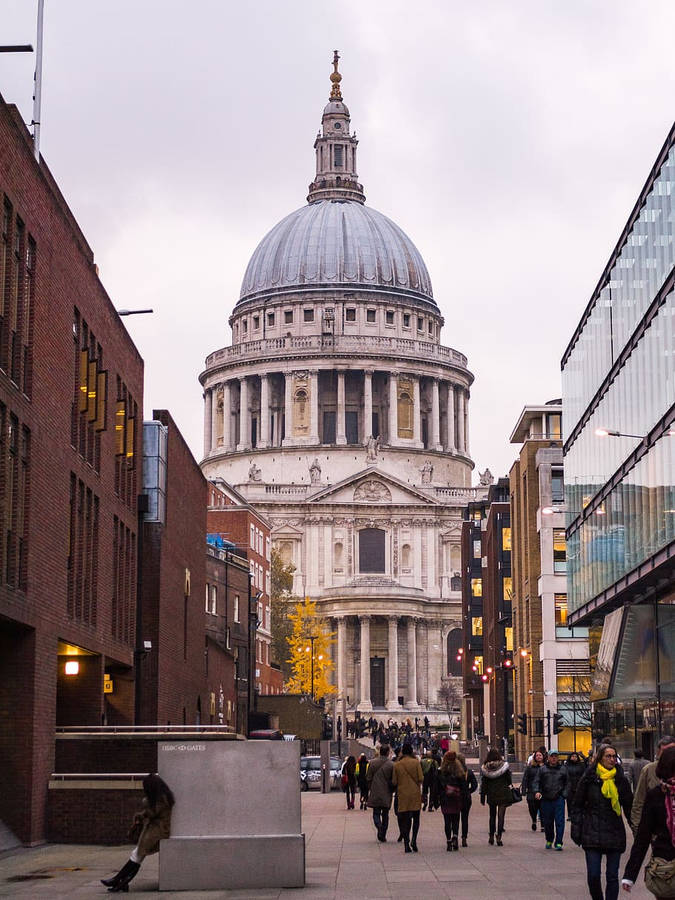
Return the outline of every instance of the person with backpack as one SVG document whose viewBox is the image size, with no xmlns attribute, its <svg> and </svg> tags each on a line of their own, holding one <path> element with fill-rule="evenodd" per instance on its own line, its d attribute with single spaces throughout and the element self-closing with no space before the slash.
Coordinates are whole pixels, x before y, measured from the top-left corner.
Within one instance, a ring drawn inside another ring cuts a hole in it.
<svg viewBox="0 0 675 900">
<path fill-rule="evenodd" d="M 444 754 L 437 778 L 439 788 L 440 806 L 444 821 L 447 851 L 458 851 L 458 840 L 460 816 L 469 796 L 466 772 L 455 751 L 449 751 Z"/>
<path fill-rule="evenodd" d="M 357 762 L 356 767 L 356 777 L 360 795 L 360 810 L 367 810 L 368 790 L 369 787 L 367 777 L 368 760 L 366 754 L 362 753 Z"/>
<path fill-rule="evenodd" d="M 421 766 L 423 774 L 422 801 L 422 809 L 426 811 L 428 804 L 433 810 L 433 789 L 438 766 L 432 752 L 428 751 L 421 760 Z"/>
<path fill-rule="evenodd" d="M 508 761 L 503 760 L 498 750 L 493 748 L 488 751 L 485 763 L 481 767 L 481 776 L 480 791 L 481 805 L 485 805 L 486 799 L 489 807 L 489 845 L 495 845 L 495 829 L 497 846 L 503 846 L 502 835 L 503 834 L 506 809 L 513 803 L 512 784 L 512 778 Z"/>
</svg>

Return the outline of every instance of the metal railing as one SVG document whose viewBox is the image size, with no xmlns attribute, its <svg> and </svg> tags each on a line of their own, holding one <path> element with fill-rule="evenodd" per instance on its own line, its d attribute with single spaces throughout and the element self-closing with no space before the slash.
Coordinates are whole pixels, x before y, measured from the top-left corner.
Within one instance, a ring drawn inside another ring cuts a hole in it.
<svg viewBox="0 0 675 900">
<path fill-rule="evenodd" d="M 168 733 L 173 734 L 228 733 L 236 733 L 232 726 L 224 725 L 141 725 L 137 726 L 131 725 L 100 725 L 96 726 L 60 726 L 55 728 L 56 734 L 155 734 Z"/>
</svg>

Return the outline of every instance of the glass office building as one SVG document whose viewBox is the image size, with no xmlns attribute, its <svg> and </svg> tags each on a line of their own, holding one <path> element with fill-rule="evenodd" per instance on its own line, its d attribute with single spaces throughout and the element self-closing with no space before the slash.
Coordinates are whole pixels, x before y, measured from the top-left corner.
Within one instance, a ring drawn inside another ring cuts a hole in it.
<svg viewBox="0 0 675 900">
<path fill-rule="evenodd" d="M 596 731 L 612 735 L 622 748 L 641 747 L 649 754 L 658 735 L 675 731 L 675 272 L 675 125 L 669 134 L 563 358 L 564 461 L 566 486 L 569 624 L 588 625 L 599 635 L 594 686 Z"/>
</svg>

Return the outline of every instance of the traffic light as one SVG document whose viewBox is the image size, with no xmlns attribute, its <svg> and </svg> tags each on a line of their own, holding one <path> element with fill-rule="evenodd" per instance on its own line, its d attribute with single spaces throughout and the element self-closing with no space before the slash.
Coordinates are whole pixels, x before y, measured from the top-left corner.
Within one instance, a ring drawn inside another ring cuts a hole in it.
<svg viewBox="0 0 675 900">
<path fill-rule="evenodd" d="M 559 734 L 563 729 L 563 716 L 558 713 L 553 713 L 553 734 Z"/>
<path fill-rule="evenodd" d="M 518 733 L 526 736 L 528 732 L 527 727 L 527 714 L 523 713 L 524 714 L 518 714 L 517 718 L 518 722 L 517 725 L 517 729 Z"/>
</svg>

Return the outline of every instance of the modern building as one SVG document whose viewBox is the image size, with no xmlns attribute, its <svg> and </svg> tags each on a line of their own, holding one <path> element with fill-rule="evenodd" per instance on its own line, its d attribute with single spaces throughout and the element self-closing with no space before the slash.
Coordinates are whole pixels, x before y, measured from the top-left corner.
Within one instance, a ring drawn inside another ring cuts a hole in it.
<svg viewBox="0 0 675 900">
<path fill-rule="evenodd" d="M 255 690 L 260 695 L 281 693 L 283 686 L 283 678 L 280 668 L 271 660 L 271 572 L 271 543 L 270 524 L 260 511 L 249 503 L 244 496 L 221 479 L 208 482 L 207 530 L 210 537 L 215 537 L 226 546 L 235 547 L 245 555 L 249 562 L 252 592 L 256 609 L 257 624 L 255 642 Z"/>
<path fill-rule="evenodd" d="M 462 529 L 462 584 L 463 642 L 455 657 L 463 677 L 463 736 L 466 741 L 485 735 L 492 744 L 502 750 L 505 744 L 513 750 L 513 634 L 511 604 L 512 591 L 509 480 L 501 477 L 497 483 L 490 486 L 486 499 L 470 502 L 465 511 Z"/>
<path fill-rule="evenodd" d="M 0 517 L 0 821 L 26 844 L 44 840 L 49 776 L 54 770 L 55 731 L 59 726 L 132 723 L 134 712 L 133 670 L 135 639 L 137 512 L 142 430 L 143 362 L 98 277 L 93 253 L 43 159 L 35 160 L 32 141 L 18 110 L 0 100 Z M 107 693 L 104 682 L 116 684 L 116 690 Z"/>
<path fill-rule="evenodd" d="M 658 735 L 675 731 L 675 571 L 675 329 L 674 325 L 675 253 L 675 125 L 661 150 L 562 359 L 568 552 L 569 622 L 575 626 L 602 626 L 593 682 L 595 734 L 612 736 L 624 753 L 637 746 L 651 756 Z"/>
<path fill-rule="evenodd" d="M 511 443 L 521 445 L 520 453 L 509 474 L 510 486 L 513 590 L 512 605 L 514 636 L 514 720 L 517 727 L 521 716 L 528 733 L 522 735 L 516 726 L 515 755 L 522 759 L 542 744 L 562 750 L 578 749 L 587 752 L 591 744 L 590 721 L 590 673 L 588 655 L 588 628 L 582 627 L 568 628 L 567 565 L 562 447 L 562 405 L 558 399 L 539 406 L 525 406 L 510 437 Z"/>
<path fill-rule="evenodd" d="M 387 709 L 389 716 L 439 708 L 438 694 L 448 675 L 448 636 L 461 626 L 460 557 L 461 512 L 467 501 L 486 492 L 471 486 L 472 462 L 469 451 L 469 393 L 473 378 L 463 354 L 440 343 L 443 323 L 423 258 L 409 237 L 392 221 L 366 204 L 356 165 L 357 142 L 342 95 L 336 54 L 330 94 L 315 141 L 316 171 L 305 206 L 289 214 L 264 237 L 247 265 L 240 296 L 231 316 L 232 344 L 210 354 L 200 378 L 204 391 L 204 472 L 208 479 L 224 478 L 270 521 L 274 545 L 295 568 L 294 593 L 314 599 L 336 634 L 335 659 L 338 694 L 351 710 Z"/>
</svg>

